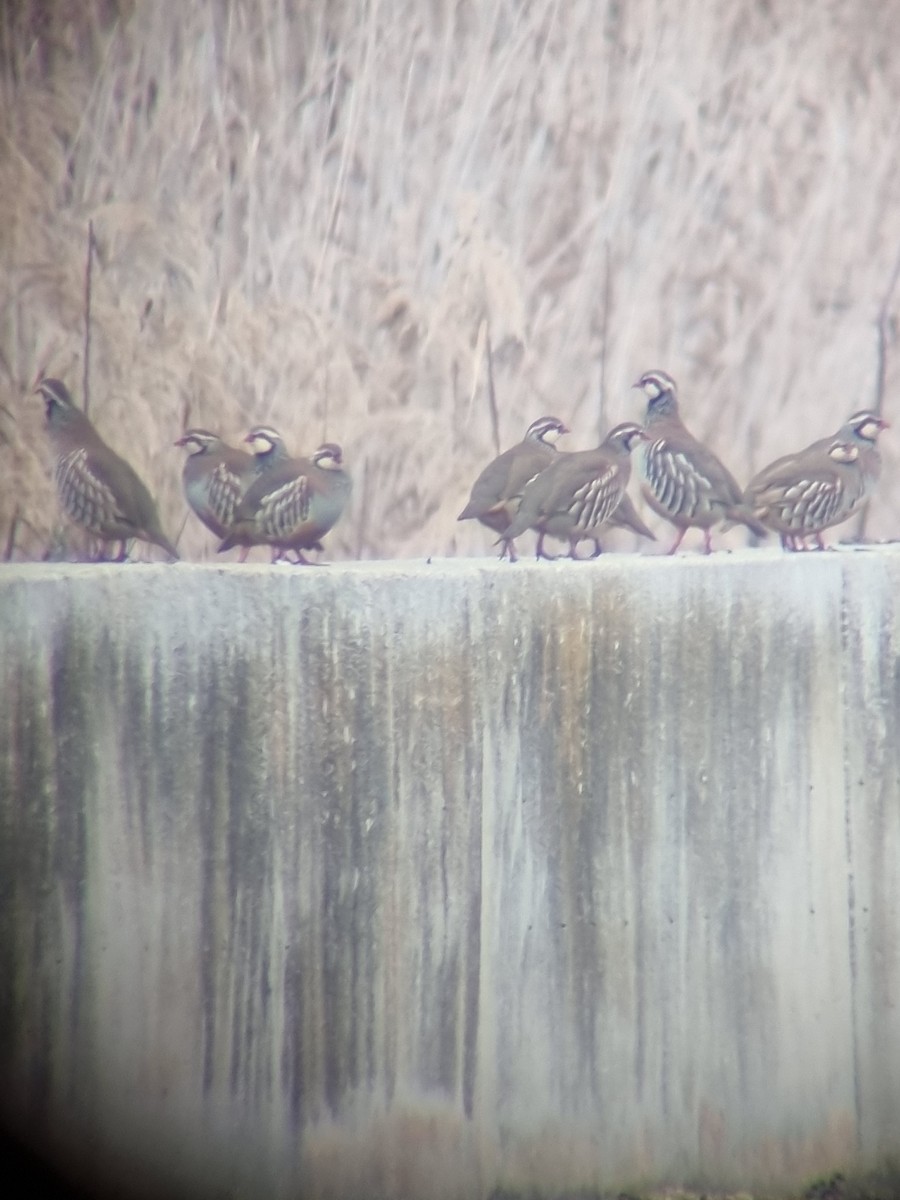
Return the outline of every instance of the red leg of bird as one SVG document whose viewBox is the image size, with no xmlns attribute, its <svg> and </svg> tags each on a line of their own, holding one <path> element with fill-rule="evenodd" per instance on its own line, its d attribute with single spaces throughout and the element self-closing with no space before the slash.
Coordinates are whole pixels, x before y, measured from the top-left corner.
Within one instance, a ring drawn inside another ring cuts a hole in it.
<svg viewBox="0 0 900 1200">
<path fill-rule="evenodd" d="M 672 546 L 668 552 L 668 555 L 674 555 L 678 549 L 687 531 L 687 527 L 683 527 L 679 532 Z"/>
<path fill-rule="evenodd" d="M 501 539 L 501 551 L 499 557 L 502 560 L 508 557 L 510 562 L 514 562 L 518 561 L 518 557 L 516 551 L 514 540 Z"/>
<path fill-rule="evenodd" d="M 250 549 L 249 545 L 245 545 L 241 547 L 241 548 L 238 560 L 241 564 L 242 563 L 246 562 Z"/>
<path fill-rule="evenodd" d="M 704 538 L 704 553 L 709 555 L 712 551 L 711 536 L 711 529 L 705 529 Z"/>
<path fill-rule="evenodd" d="M 826 548 L 821 532 L 820 532 L 815 535 L 816 546 L 820 550 L 825 550 Z"/>
<path fill-rule="evenodd" d="M 598 538 L 594 538 L 594 549 L 590 556 L 591 558 L 595 558 L 599 557 L 602 553 L 602 547 Z"/>
</svg>

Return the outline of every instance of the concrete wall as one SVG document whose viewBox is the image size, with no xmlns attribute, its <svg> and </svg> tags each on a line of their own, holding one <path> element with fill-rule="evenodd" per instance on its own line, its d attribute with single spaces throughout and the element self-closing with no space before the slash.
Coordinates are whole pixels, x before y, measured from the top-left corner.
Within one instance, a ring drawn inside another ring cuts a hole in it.
<svg viewBox="0 0 900 1200">
<path fill-rule="evenodd" d="M 162 1175 L 198 1196 L 480 1197 L 499 1189 L 545 1192 L 670 1184 L 787 1188 L 824 1171 L 859 1171 L 900 1155 L 900 636 L 897 613 L 900 554 L 886 550 L 785 556 L 772 551 L 671 559 L 612 556 L 595 563 L 358 564 L 317 568 L 164 565 L 4 567 L 0 578 L 0 1061 L 9 1113 L 50 1144 L 67 1139 L 133 1181 Z"/>
</svg>

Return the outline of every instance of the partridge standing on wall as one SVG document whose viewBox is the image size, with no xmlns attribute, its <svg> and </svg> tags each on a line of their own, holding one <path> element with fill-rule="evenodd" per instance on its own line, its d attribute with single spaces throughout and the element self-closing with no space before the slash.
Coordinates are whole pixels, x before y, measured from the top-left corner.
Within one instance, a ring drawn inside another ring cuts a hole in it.
<svg viewBox="0 0 900 1200">
<path fill-rule="evenodd" d="M 47 378 L 40 381 L 36 390 L 45 399 L 47 430 L 56 458 L 54 473 L 60 505 L 69 518 L 102 543 L 120 543 L 117 561 L 125 560 L 129 540 L 138 538 L 161 547 L 174 560 L 179 554 L 161 528 L 155 504 L 148 490 L 131 466 L 102 439 L 86 415 L 74 403 L 66 386 L 59 379 Z"/>
<path fill-rule="evenodd" d="M 273 548 L 272 562 L 293 550 L 299 563 L 309 563 L 302 551 L 322 548 L 320 540 L 340 518 L 349 498 L 352 486 L 350 477 L 342 467 L 342 450 L 335 442 L 322 444 L 310 458 L 293 459 L 283 452 L 283 444 L 277 436 L 269 439 L 271 448 L 260 455 L 264 460 L 274 454 L 275 461 L 264 462 L 259 475 L 248 489 L 238 507 L 232 528 L 219 547 L 220 552 L 239 544 L 244 548 L 243 561 L 250 545 L 267 544 Z M 247 440 L 258 447 L 263 446 L 271 430 L 261 431 L 259 427 L 248 435 Z"/>
<path fill-rule="evenodd" d="M 552 416 L 544 416 L 533 422 L 528 428 L 523 440 L 501 454 L 485 467 L 473 485 L 469 501 L 457 520 L 476 519 L 491 530 L 504 535 L 518 510 L 523 490 L 527 483 L 553 461 L 556 454 L 555 442 L 569 430 L 562 421 Z M 512 539 L 502 536 L 501 558 L 508 554 L 511 561 L 516 561 L 516 551 Z"/>
<path fill-rule="evenodd" d="M 241 449 L 230 446 L 215 434 L 201 428 L 193 428 L 186 431 L 174 444 L 186 448 L 189 452 L 184 464 L 182 479 L 186 500 L 199 519 L 221 540 L 230 531 L 236 509 L 244 492 L 256 475 L 257 466 L 255 456 Z"/>
<path fill-rule="evenodd" d="M 878 436 L 889 424 L 875 412 L 864 410 L 852 415 L 832 437 L 818 440 L 802 451 L 781 457 L 758 473 L 749 483 L 745 493 L 747 503 L 758 520 L 781 537 L 782 547 L 794 550 L 804 549 L 804 539 L 812 537 L 820 549 L 824 548 L 822 531 L 844 522 L 856 513 L 872 494 L 880 475 L 881 461 L 877 445 Z"/>
<path fill-rule="evenodd" d="M 727 520 L 745 525 L 759 536 L 765 535 L 765 529 L 746 507 L 741 490 L 733 476 L 715 455 L 689 432 L 680 418 L 676 382 L 665 371 L 657 370 L 645 373 L 633 386 L 642 388 L 647 398 L 645 425 L 648 438 L 642 461 L 643 491 L 649 504 L 660 515 L 676 526 L 678 533 L 669 553 L 675 553 L 688 529 L 695 526 L 704 530 L 706 554 L 711 551 L 711 530 L 714 525 Z"/>
<path fill-rule="evenodd" d="M 538 532 L 537 557 L 550 557 L 543 550 L 543 538 L 548 535 L 569 542 L 569 557 L 578 558 L 576 547 L 581 540 L 590 539 L 595 542 L 595 555 L 600 552 L 599 533 L 620 505 L 631 473 L 630 453 L 636 443 L 647 438 L 640 426 L 630 422 L 618 425 L 607 435 L 600 447 L 591 450 L 561 454 L 525 487 L 518 513 L 504 536 L 510 540 L 530 528 Z"/>
<path fill-rule="evenodd" d="M 281 469 L 284 464 L 293 462 L 295 471 L 307 470 L 311 469 L 311 460 L 305 457 L 297 459 L 292 458 L 282 437 L 276 429 L 267 425 L 258 425 L 250 429 L 244 440 L 251 447 L 254 465 L 254 480 L 276 468 Z M 239 558 L 240 563 L 245 561 L 251 545 L 260 543 L 244 543 Z M 286 555 L 274 546 L 271 554 L 273 563 Z M 324 548 L 320 541 L 307 548 L 320 551 Z"/>
</svg>

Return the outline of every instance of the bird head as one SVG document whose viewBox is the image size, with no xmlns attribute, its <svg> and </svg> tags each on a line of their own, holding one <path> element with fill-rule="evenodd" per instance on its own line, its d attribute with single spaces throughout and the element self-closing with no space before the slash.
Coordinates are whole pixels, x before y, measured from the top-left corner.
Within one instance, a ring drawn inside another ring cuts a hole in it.
<svg viewBox="0 0 900 1200">
<path fill-rule="evenodd" d="M 220 438 L 209 431 L 197 428 L 188 430 L 174 442 L 175 446 L 187 448 L 191 456 L 207 452 L 220 443 Z"/>
<path fill-rule="evenodd" d="M 71 395 L 63 382 L 54 378 L 45 378 L 40 380 L 33 394 L 40 394 L 44 400 L 46 408 L 46 418 L 49 426 L 59 428 L 76 420 L 83 415 L 75 405 Z"/>
<path fill-rule="evenodd" d="M 879 415 L 869 410 L 863 410 L 852 415 L 845 424 L 843 431 L 855 440 L 874 444 L 880 432 L 889 427 L 889 423 Z"/>
<path fill-rule="evenodd" d="M 649 441 L 649 436 L 641 426 L 632 422 L 625 422 L 616 426 L 610 431 L 605 440 L 607 445 L 621 450 L 629 454 L 639 441 Z"/>
<path fill-rule="evenodd" d="M 318 466 L 324 469 L 335 469 L 341 467 L 343 462 L 341 447 L 334 443 L 324 443 L 316 450 L 312 456 L 312 461 Z"/>
<path fill-rule="evenodd" d="M 647 397 L 647 418 L 665 413 L 677 413 L 677 386 L 673 378 L 663 370 L 653 370 L 642 375 L 635 383 L 633 387 L 642 389 Z"/>
<path fill-rule="evenodd" d="M 265 426 L 256 426 L 249 431 L 244 440 L 251 447 L 253 454 L 260 458 L 272 455 L 281 457 L 287 453 L 283 440 L 278 432 L 271 427 Z"/>
<path fill-rule="evenodd" d="M 525 440 L 538 442 L 550 446 L 554 446 L 559 437 L 570 432 L 567 426 L 559 419 L 553 416 L 544 416 L 534 421 L 526 431 Z"/>
</svg>

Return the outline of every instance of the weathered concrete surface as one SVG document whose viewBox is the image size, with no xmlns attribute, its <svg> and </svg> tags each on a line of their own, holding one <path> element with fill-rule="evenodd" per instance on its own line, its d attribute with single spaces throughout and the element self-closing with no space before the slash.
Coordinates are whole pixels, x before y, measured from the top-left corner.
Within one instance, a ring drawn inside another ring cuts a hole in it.
<svg viewBox="0 0 900 1200">
<path fill-rule="evenodd" d="M 9 1110 L 41 1137 L 73 1137 L 99 1161 L 190 1183 L 191 1195 L 480 1197 L 497 1187 L 544 1191 L 669 1183 L 785 1188 L 832 1169 L 861 1170 L 900 1155 L 900 638 L 900 554 L 887 550 L 852 553 L 656 558 L 614 556 L 589 564 L 359 564 L 345 567 L 21 566 L 0 571 L 0 1060 Z"/>
</svg>

